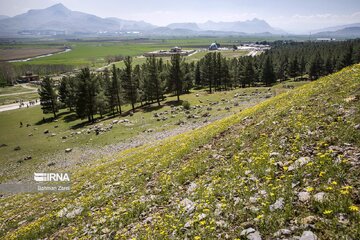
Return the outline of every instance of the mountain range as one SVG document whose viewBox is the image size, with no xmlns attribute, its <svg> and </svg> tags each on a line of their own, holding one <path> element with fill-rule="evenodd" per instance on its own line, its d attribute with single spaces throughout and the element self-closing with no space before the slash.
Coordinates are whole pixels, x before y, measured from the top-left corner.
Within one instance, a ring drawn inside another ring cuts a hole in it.
<svg viewBox="0 0 360 240">
<path fill-rule="evenodd" d="M 137 34 L 145 36 L 157 35 L 174 36 L 216 36 L 233 35 L 237 36 L 246 35 L 255 35 L 266 36 L 274 34 L 283 35 L 288 34 L 284 31 L 273 27 L 264 20 L 255 18 L 251 20 L 228 22 L 221 22 L 209 21 L 202 23 L 186 22 L 188 23 L 173 23 L 164 27 L 160 27 L 143 21 L 126 20 L 112 17 L 108 18 L 102 18 L 94 15 L 68 9 L 64 5 L 59 3 L 44 9 L 29 10 L 28 12 L 12 17 L 0 15 L 0 36 L 14 36 L 25 35 L 29 36 L 34 35 L 38 36 L 49 35 L 97 35 L 101 34 L 116 35 Z M 339 26 L 312 31 L 316 36 L 345 37 L 343 36 L 359 37 L 359 31 L 360 23 Z"/>
<path fill-rule="evenodd" d="M 44 9 L 30 10 L 28 12 L 12 17 L 0 16 L 0 35 L 16 35 L 20 34 L 32 35 L 53 34 L 102 33 L 135 32 L 151 35 L 157 34 L 174 35 L 196 35 L 217 34 L 221 35 L 227 32 L 234 34 L 246 34 L 263 33 L 282 34 L 286 32 L 271 27 L 265 20 L 255 19 L 246 21 L 226 22 L 216 22 L 210 21 L 203 23 L 174 23 L 164 27 L 159 27 L 143 21 L 134 21 L 115 18 L 103 18 L 93 15 L 77 11 L 72 11 L 61 4 L 57 4 Z"/>
</svg>

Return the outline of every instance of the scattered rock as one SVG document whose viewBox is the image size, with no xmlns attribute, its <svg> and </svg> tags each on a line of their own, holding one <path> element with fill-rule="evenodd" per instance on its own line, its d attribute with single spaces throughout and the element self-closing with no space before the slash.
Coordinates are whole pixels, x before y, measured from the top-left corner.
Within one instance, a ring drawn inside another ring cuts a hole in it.
<svg viewBox="0 0 360 240">
<path fill-rule="evenodd" d="M 4 144 L 0 144 L 0 147 L 6 147 L 8 145 Z"/>
<path fill-rule="evenodd" d="M 187 192 L 190 193 L 194 192 L 197 187 L 197 184 L 193 182 L 189 185 Z"/>
<path fill-rule="evenodd" d="M 310 216 L 303 218 L 301 221 L 301 223 L 306 225 L 311 224 L 313 224 L 319 219 L 315 216 Z"/>
<path fill-rule="evenodd" d="M 189 221 L 185 223 L 184 228 L 191 228 L 191 227 L 193 223 L 192 221 Z"/>
<path fill-rule="evenodd" d="M 185 210 L 187 214 L 188 214 L 192 213 L 195 209 L 195 203 L 190 200 L 187 198 L 183 199 L 180 203 L 180 207 L 181 205 Z"/>
<path fill-rule="evenodd" d="M 299 200 L 302 202 L 306 202 L 310 200 L 310 193 L 308 192 L 299 192 L 298 195 Z"/>
<path fill-rule="evenodd" d="M 50 167 L 55 165 L 55 162 L 51 162 L 46 165 Z"/>
<path fill-rule="evenodd" d="M 276 152 L 271 152 L 269 156 L 269 157 L 274 158 L 275 157 L 279 157 L 280 155 L 280 153 Z"/>
<path fill-rule="evenodd" d="M 18 151 L 22 149 L 20 148 L 22 147 L 18 146 L 14 148 L 14 151 Z"/>
<path fill-rule="evenodd" d="M 69 218 L 73 218 L 82 213 L 83 209 L 83 207 L 77 207 L 70 212 L 66 213 L 66 217 Z"/>
<path fill-rule="evenodd" d="M 325 192 L 320 192 L 314 195 L 314 200 L 319 202 L 323 202 L 325 197 Z"/>
<path fill-rule="evenodd" d="M 62 139 L 67 139 L 67 136 L 62 136 Z"/>
<path fill-rule="evenodd" d="M 278 230 L 278 231 L 274 233 L 274 237 L 288 236 L 291 235 L 292 231 L 288 229 L 282 229 Z"/>
<path fill-rule="evenodd" d="M 47 128 L 45 131 L 44 129 L 44 134 L 48 134 L 49 132 L 49 130 Z"/>
<path fill-rule="evenodd" d="M 288 170 L 290 171 L 295 170 L 310 162 L 311 158 L 310 160 L 310 157 L 301 157 L 294 162 L 294 163 L 289 166 Z"/>
<path fill-rule="evenodd" d="M 358 125 L 355 125 L 355 129 L 360 130 L 360 124 L 356 124 Z"/>
<path fill-rule="evenodd" d="M 56 133 L 52 133 L 51 135 L 52 137 L 56 136 Z"/>
<path fill-rule="evenodd" d="M 33 136 L 33 133 L 29 133 L 28 136 Z"/>
<path fill-rule="evenodd" d="M 31 160 L 32 158 L 33 157 L 29 155 L 29 156 L 24 157 L 23 160 L 28 161 L 26 160 Z"/>
<path fill-rule="evenodd" d="M 117 120 L 113 120 L 112 123 L 112 124 L 116 124 L 120 121 L 116 119 Z"/>
<path fill-rule="evenodd" d="M 274 204 L 270 205 L 270 211 L 281 210 L 284 208 L 284 200 L 283 198 L 279 198 Z"/>
<path fill-rule="evenodd" d="M 311 231 L 304 231 L 301 237 L 300 236 L 300 240 L 317 240 L 317 236 Z"/>
<path fill-rule="evenodd" d="M 206 218 L 208 216 L 206 214 L 202 213 L 201 213 L 198 218 L 199 222 L 200 221 Z"/>
<path fill-rule="evenodd" d="M 67 153 L 71 152 L 72 150 L 72 148 L 66 148 L 65 151 Z"/>
<path fill-rule="evenodd" d="M 244 236 L 249 240 L 261 240 L 261 237 L 259 232 L 252 228 L 248 228 L 248 229 L 243 230 L 240 235 L 243 236 Z"/>
</svg>

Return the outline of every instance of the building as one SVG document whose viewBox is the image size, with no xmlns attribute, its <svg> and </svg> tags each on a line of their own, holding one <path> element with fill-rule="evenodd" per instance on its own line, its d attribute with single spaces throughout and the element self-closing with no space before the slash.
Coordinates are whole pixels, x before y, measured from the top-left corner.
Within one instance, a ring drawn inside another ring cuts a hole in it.
<svg viewBox="0 0 360 240">
<path fill-rule="evenodd" d="M 196 52 L 196 50 L 182 50 L 182 48 L 178 47 L 174 47 L 169 50 L 161 50 L 150 52 L 144 54 L 145 57 L 152 57 L 150 56 L 159 57 L 170 57 L 173 55 L 187 56 Z"/>
<path fill-rule="evenodd" d="M 182 48 L 180 47 L 176 47 L 178 46 L 171 48 L 170 52 L 177 53 L 178 53 L 182 52 Z"/>
<path fill-rule="evenodd" d="M 39 75 L 35 74 L 32 74 L 34 73 L 28 71 L 25 75 L 20 77 L 18 81 L 19 82 L 26 83 L 38 81 L 40 80 Z"/>
<path fill-rule="evenodd" d="M 220 44 L 218 43 L 212 43 L 209 47 L 208 49 L 211 50 L 218 50 L 220 48 Z"/>
</svg>

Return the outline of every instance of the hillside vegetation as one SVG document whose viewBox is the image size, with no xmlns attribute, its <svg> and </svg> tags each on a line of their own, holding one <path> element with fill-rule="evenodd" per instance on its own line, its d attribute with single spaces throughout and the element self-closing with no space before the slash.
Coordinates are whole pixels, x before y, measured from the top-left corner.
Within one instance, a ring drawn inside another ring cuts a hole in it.
<svg viewBox="0 0 360 240">
<path fill-rule="evenodd" d="M 314 234 L 320 239 L 360 239 L 360 205 L 360 149 L 360 112 L 360 65 L 353 65 L 339 72 L 272 98 L 246 110 L 198 129 L 163 140 L 154 145 L 146 145 L 121 152 L 117 155 L 118 160 L 108 163 L 102 161 L 72 173 L 72 191 L 61 194 L 36 194 L 10 196 L 0 199 L 0 238 L 5 239 L 30 239 L 43 238 L 58 239 L 91 238 L 140 239 L 258 239 L 259 235 L 264 239 L 280 238 Z"/>
</svg>

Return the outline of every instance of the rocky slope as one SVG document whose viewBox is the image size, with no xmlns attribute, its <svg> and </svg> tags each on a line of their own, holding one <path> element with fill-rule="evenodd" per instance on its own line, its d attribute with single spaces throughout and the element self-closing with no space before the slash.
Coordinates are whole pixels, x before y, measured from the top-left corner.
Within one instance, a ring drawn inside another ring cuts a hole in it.
<svg viewBox="0 0 360 240">
<path fill-rule="evenodd" d="M 150 147 L 144 146 L 120 152 L 115 161 L 80 170 L 72 175 L 73 183 L 71 192 L 60 194 L 18 195 L 0 199 L 0 237 L 4 239 L 32 239 L 36 238 L 63 239 L 83 238 L 124 239 L 328 239 L 359 239 L 360 235 L 360 191 L 360 154 L 360 65 L 354 65 L 334 74 L 268 100 L 244 111 L 196 130 L 160 141 Z"/>
</svg>

